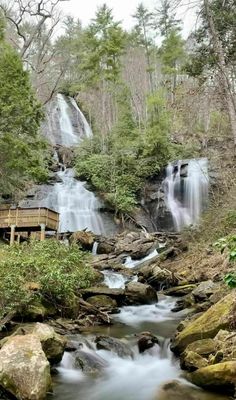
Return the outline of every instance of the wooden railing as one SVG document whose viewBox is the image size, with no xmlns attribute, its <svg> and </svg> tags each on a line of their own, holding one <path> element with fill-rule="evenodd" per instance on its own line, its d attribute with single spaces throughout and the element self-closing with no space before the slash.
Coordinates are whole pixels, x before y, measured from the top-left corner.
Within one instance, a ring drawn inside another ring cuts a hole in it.
<svg viewBox="0 0 236 400">
<path fill-rule="evenodd" d="M 22 228 L 22 230 L 29 230 L 33 228 L 37 228 L 39 229 L 42 224 L 44 225 L 46 230 L 52 230 L 57 231 L 59 224 L 59 214 L 52 210 L 45 208 L 20 208 L 10 209 L 12 208 L 6 209 L 0 208 L 0 229 L 6 228 L 5 229 L 9 228 L 14 225 L 17 229 Z"/>
</svg>

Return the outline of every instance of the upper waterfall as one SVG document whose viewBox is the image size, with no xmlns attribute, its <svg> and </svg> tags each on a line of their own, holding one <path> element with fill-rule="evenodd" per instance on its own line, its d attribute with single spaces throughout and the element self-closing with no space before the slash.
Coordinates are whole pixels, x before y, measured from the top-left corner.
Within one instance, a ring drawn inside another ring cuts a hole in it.
<svg viewBox="0 0 236 400">
<path fill-rule="evenodd" d="M 84 115 L 78 106 L 74 98 L 65 96 L 65 95 L 58 93 L 52 101 L 48 103 L 45 113 L 46 114 L 46 118 L 42 128 L 44 134 L 53 146 L 60 145 L 66 147 L 71 147 L 76 145 L 82 140 L 87 137 L 92 137 L 93 133 L 91 128 L 86 119 Z"/>
<path fill-rule="evenodd" d="M 179 160 L 177 164 L 168 164 L 166 171 L 166 177 L 164 181 L 165 201 L 167 207 L 171 213 L 173 221 L 174 227 L 179 232 L 184 226 L 195 225 L 198 223 L 202 213 L 206 207 L 208 199 L 208 188 L 209 184 L 208 171 L 208 163 L 207 159 L 193 159 L 185 163 Z"/>
</svg>

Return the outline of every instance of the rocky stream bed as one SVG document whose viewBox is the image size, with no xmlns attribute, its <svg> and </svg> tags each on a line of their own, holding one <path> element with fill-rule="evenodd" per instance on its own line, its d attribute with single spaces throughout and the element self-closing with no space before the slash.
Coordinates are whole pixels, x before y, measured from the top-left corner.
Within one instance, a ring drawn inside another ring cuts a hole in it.
<svg viewBox="0 0 236 400">
<path fill-rule="evenodd" d="M 187 247 L 178 235 L 157 234 L 151 235 L 144 232 L 125 232 L 111 239 L 95 236 L 86 232 L 77 232 L 69 241 L 76 241 L 86 249 L 95 252 L 92 263 L 96 273 L 96 285 L 80 292 L 77 318 L 67 319 L 58 316 L 50 317 L 42 312 L 39 305 L 24 320 L 23 324 L 13 319 L 6 323 L 7 331 L 2 331 L 0 358 L 0 382 L 2 389 L 0 398 L 8 398 L 13 395 L 16 399 L 39 400 L 44 398 L 60 400 L 179 400 L 217 400 L 230 399 L 235 393 L 236 371 L 235 292 L 225 289 L 220 278 L 201 282 L 192 280 L 187 281 L 179 274 L 164 267 L 166 262 L 170 263 L 187 251 Z"/>
</svg>

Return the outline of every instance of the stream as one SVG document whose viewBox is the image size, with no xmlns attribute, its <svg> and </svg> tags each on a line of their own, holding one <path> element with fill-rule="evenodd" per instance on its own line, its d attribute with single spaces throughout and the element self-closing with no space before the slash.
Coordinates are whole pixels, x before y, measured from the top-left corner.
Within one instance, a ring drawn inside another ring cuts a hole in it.
<svg viewBox="0 0 236 400">
<path fill-rule="evenodd" d="M 156 304 L 136 306 L 125 306 L 121 308 L 119 313 L 113 315 L 114 324 L 110 326 L 99 326 L 85 329 L 82 335 L 73 335 L 68 338 L 81 350 L 99 362 L 102 366 L 99 373 L 87 374 L 75 367 L 75 360 L 74 353 L 66 352 L 57 370 L 58 374 L 54 377 L 54 396 L 56 400 L 78 400 L 82 399 L 91 400 L 177 400 L 175 390 L 173 395 L 163 392 L 162 387 L 165 383 L 176 381 L 183 385 L 188 394 L 181 400 L 226 400 L 228 397 L 205 392 L 187 382 L 184 378 L 184 372 L 180 369 L 178 361 L 169 349 L 170 338 L 174 333 L 179 321 L 185 317 L 186 312 L 171 312 L 177 299 L 159 294 L 159 300 Z M 106 335 L 120 339 L 130 347 L 134 354 L 134 358 L 129 357 L 123 358 L 110 351 L 97 349 L 94 340 L 97 335 Z M 137 343 L 137 334 L 148 331 L 157 336 L 160 343 L 139 355 Z M 107 270 L 104 274 L 104 283 L 110 287 L 121 287 L 128 277 Z"/>
</svg>

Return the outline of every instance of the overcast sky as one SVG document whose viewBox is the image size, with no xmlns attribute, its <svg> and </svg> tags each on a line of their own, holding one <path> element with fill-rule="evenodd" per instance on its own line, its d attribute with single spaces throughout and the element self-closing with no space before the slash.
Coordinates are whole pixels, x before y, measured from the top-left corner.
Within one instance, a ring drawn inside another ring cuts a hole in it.
<svg viewBox="0 0 236 400">
<path fill-rule="evenodd" d="M 124 28 L 129 29 L 133 25 L 133 21 L 132 16 L 135 12 L 137 6 L 142 0 L 70 0 L 61 3 L 61 7 L 64 14 L 69 14 L 80 19 L 82 21 L 83 25 L 87 25 L 92 18 L 94 17 L 97 7 L 105 3 L 111 8 L 113 9 L 113 13 L 116 19 L 122 21 Z M 178 17 L 183 20 L 183 33 L 185 37 L 187 36 L 194 26 L 195 17 L 193 11 L 188 12 L 187 10 L 182 8 L 179 12 Z M 143 0 L 143 4 L 152 11 L 158 4 L 158 0 Z"/>
</svg>

